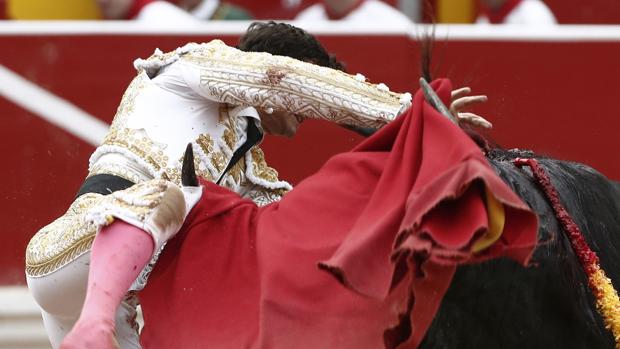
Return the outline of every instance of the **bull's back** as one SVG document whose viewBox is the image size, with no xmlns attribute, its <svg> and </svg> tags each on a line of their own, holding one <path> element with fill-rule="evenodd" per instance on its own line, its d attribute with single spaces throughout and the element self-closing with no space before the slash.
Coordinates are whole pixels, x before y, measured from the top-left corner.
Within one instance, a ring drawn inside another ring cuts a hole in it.
<svg viewBox="0 0 620 349">
<path fill-rule="evenodd" d="M 558 224 L 550 207 L 527 170 L 520 170 L 513 166 L 508 155 L 490 161 L 501 176 L 513 189 L 539 216 L 539 244 L 534 253 L 529 267 L 524 267 L 508 259 L 494 260 L 480 264 L 460 266 L 421 347 L 422 348 L 614 348 L 614 341 L 594 307 L 594 300 L 588 288 L 585 275 L 578 262 L 562 229 Z M 587 241 L 599 256 L 603 267 L 616 286 L 620 285 L 620 214 L 620 183 L 610 181 L 594 170 L 584 165 L 541 158 L 540 162 L 550 175 L 553 183 L 560 194 L 563 204 L 583 231 Z"/>
</svg>

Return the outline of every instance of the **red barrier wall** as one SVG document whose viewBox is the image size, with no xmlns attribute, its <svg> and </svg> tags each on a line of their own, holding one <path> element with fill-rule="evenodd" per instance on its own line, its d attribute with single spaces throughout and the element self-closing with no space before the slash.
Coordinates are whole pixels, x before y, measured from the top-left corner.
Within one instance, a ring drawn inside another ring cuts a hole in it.
<svg viewBox="0 0 620 349">
<path fill-rule="evenodd" d="M 614 179 L 620 180 L 620 162 L 618 158 L 620 119 L 617 111 L 620 46 L 620 40 L 577 42 L 561 41 L 491 41 L 487 39 L 459 41 L 437 40 L 433 60 L 435 76 L 448 76 L 457 85 L 470 85 L 475 91 L 488 94 L 490 101 L 484 106 L 474 109 L 494 123 L 495 129 L 488 135 L 506 147 L 532 148 L 541 153 L 588 163 Z M 95 147 L 0 97 L 0 147 L 4 162 L 0 177 L 3 189 L 0 213 L 4 232 L 0 252 L 0 284 L 23 284 L 23 250 L 32 233 L 65 211 L 86 173 L 88 157 Z M 148 57 L 155 47 L 170 50 L 188 41 L 204 41 L 220 35 L 108 35 L 101 33 L 94 35 L 9 35 L 0 33 L 0 63 L 6 67 L 103 120 L 110 123 L 124 89 L 134 74 L 132 62 L 136 57 Z M 362 72 L 374 82 L 384 82 L 399 91 L 416 89 L 418 72 L 417 44 L 405 35 L 376 35 L 330 34 L 319 36 L 327 47 L 346 63 L 351 73 Z M 350 132 L 322 122 L 306 122 L 295 140 L 268 138 L 264 145 L 268 160 L 286 178 L 295 183 L 314 171 L 333 153 L 351 148 L 361 139 Z M 237 35 L 225 35 L 224 40 L 235 44 Z"/>
<path fill-rule="evenodd" d="M 620 23 L 620 3 L 616 0 L 590 0 L 586 1 L 580 0 L 544 0 L 561 24 L 616 24 Z"/>
</svg>

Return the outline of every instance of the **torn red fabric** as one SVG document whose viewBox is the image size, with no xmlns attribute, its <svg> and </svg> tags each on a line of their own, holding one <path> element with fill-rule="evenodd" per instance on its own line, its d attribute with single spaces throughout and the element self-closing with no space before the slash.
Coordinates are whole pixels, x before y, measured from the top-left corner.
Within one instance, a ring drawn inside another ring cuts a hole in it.
<svg viewBox="0 0 620 349">
<path fill-rule="evenodd" d="M 506 256 L 525 264 L 536 243 L 537 221 L 535 215 L 492 171 L 480 150 L 464 133 L 424 102 L 422 94 L 416 93 L 414 107 L 351 151 L 332 158 L 314 175 L 305 180 L 279 202 L 261 208 L 225 189 L 205 181 L 203 197 L 190 215 L 183 229 L 166 247 L 140 297 L 146 325 L 141 334 L 144 348 L 397 348 L 415 348 L 423 338 L 449 285 L 458 264 L 478 262 L 490 258 Z M 478 254 L 470 253 L 472 241 L 486 231 L 488 223 L 484 190 L 485 186 L 504 205 L 506 220 L 502 237 L 490 247 Z M 448 101 L 451 87 L 447 79 L 432 84 L 442 98 Z"/>
</svg>

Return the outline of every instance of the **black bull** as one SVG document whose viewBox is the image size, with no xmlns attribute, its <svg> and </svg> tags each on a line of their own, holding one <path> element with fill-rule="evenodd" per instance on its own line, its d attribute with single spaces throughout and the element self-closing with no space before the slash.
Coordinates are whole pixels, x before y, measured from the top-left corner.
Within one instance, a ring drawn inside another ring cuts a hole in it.
<svg viewBox="0 0 620 349">
<path fill-rule="evenodd" d="M 460 265 L 420 348 L 473 348 L 564 348 L 614 348 L 615 342 L 610 332 L 605 329 L 602 319 L 597 312 L 592 294 L 589 290 L 586 277 L 561 226 L 557 222 L 553 211 L 528 170 L 518 168 L 511 163 L 515 157 L 533 157 L 530 152 L 493 150 L 488 155 L 489 162 L 501 177 L 539 216 L 538 244 L 529 267 L 524 267 L 508 259 L 498 259 L 475 265 Z M 602 266 L 617 290 L 620 282 L 620 183 L 608 180 L 598 172 L 582 164 L 537 157 L 541 166 L 546 170 L 560 195 L 562 203 L 579 226 L 591 248 L 598 254 Z"/>
</svg>

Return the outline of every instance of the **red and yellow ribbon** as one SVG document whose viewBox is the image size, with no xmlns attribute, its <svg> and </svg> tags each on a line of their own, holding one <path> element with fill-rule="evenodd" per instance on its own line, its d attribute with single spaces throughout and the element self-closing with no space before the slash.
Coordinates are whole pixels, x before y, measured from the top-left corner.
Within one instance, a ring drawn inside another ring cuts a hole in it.
<svg viewBox="0 0 620 349">
<path fill-rule="evenodd" d="M 558 194 L 545 171 L 539 165 L 535 159 L 526 159 L 516 158 L 513 163 L 518 167 L 527 166 L 531 168 L 532 172 L 553 208 L 556 217 L 563 227 L 568 237 L 574 252 L 577 256 L 584 271 L 587 275 L 589 286 L 596 300 L 596 306 L 597 310 L 602 317 L 606 328 L 611 331 L 616 343 L 616 348 L 620 349 L 620 299 L 610 280 L 605 274 L 604 270 L 600 266 L 599 259 L 595 252 L 591 250 L 578 226 L 570 216 L 566 209 L 561 205 Z"/>
</svg>

